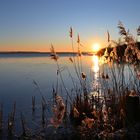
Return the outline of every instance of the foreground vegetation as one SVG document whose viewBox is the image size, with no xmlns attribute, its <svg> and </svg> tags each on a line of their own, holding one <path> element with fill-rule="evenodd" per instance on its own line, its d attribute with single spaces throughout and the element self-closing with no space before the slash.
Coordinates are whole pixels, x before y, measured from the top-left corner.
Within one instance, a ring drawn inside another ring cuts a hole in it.
<svg viewBox="0 0 140 140">
<path fill-rule="evenodd" d="M 96 72 L 97 75 L 92 77 L 88 77 L 86 73 L 83 72 L 82 53 L 80 50 L 81 43 L 79 34 L 77 40 L 77 47 L 73 46 L 73 30 L 74 29 L 70 28 L 70 34 L 71 44 L 73 52 L 77 49 L 77 55 L 73 54 L 69 59 L 74 68 L 76 76 L 76 82 L 73 76 L 68 70 L 70 79 L 73 85 L 71 91 L 68 90 L 64 80 L 63 79 L 63 75 L 64 67 L 59 64 L 59 57 L 55 51 L 53 45 L 51 45 L 51 58 L 56 62 L 57 68 L 56 72 L 57 74 L 57 83 L 56 88 L 54 87 L 52 91 L 52 97 L 51 103 L 45 98 L 41 92 L 39 85 L 36 81 L 32 81 L 38 90 L 41 97 L 42 97 L 40 118 L 41 122 L 37 130 L 33 131 L 28 129 L 26 122 L 26 116 L 21 113 L 20 118 L 21 125 L 22 131 L 20 135 L 16 135 L 14 130 L 15 122 L 16 102 L 13 107 L 13 111 L 9 115 L 6 128 L 6 135 L 5 133 L 3 119 L 3 108 L 1 105 L 0 114 L 0 131 L 1 139 L 5 139 L 5 136 L 8 139 L 24 139 L 28 140 L 33 139 L 37 140 L 50 139 L 81 139 L 85 140 L 98 139 L 140 139 L 140 105 L 139 100 L 140 88 L 139 90 L 140 82 L 139 80 L 140 76 L 139 66 L 140 54 L 139 45 L 132 35 L 128 32 L 126 32 L 125 28 L 121 22 L 118 26 L 123 40 L 118 46 L 118 42 L 111 41 L 110 36 L 108 31 L 108 46 L 104 51 L 100 51 L 101 58 L 102 66 L 103 68 Z M 32 97 L 32 113 L 36 112 L 36 101 L 35 97 Z M 60 92 L 65 92 L 66 98 L 64 99 L 60 96 Z M 51 116 L 49 119 L 47 110 L 50 106 L 51 110 Z M 126 77 L 126 69 L 129 70 L 129 76 Z M 140 34 L 140 26 L 137 31 L 138 37 Z M 91 86 L 95 81 L 97 80 L 97 85 Z M 62 91 L 59 90 L 59 85 L 61 85 Z M 109 46 L 116 44 L 113 48 Z M 123 43 L 126 44 L 119 45 Z M 120 47 L 125 46 L 120 49 Z M 88 81 L 92 81 L 91 83 Z"/>
</svg>

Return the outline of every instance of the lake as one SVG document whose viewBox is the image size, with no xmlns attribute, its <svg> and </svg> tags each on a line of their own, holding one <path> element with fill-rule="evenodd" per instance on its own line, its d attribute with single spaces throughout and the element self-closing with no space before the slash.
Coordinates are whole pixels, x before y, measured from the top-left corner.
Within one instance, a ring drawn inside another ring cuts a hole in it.
<svg viewBox="0 0 140 140">
<path fill-rule="evenodd" d="M 9 54 L 0 56 L 0 103 L 3 103 L 6 107 L 10 108 L 11 104 L 15 101 L 16 101 L 20 108 L 25 108 L 31 104 L 31 96 L 35 96 L 39 97 L 40 95 L 36 89 L 34 83 L 33 85 L 33 80 L 35 80 L 38 84 L 43 94 L 49 98 L 52 96 L 52 87 L 56 85 L 57 81 L 57 67 L 56 62 L 52 60 L 48 54 L 40 56 L 36 55 L 25 56 L 23 55 L 7 55 Z M 68 72 L 67 70 L 68 68 L 70 72 L 75 78 L 75 73 L 73 69 L 73 66 L 69 59 L 69 56 L 62 55 L 59 60 L 59 65 L 64 68 L 63 75 L 65 83 L 68 87 L 69 88 L 71 88 L 71 80 L 69 80 Z M 83 63 L 83 69 L 86 73 L 90 74 L 90 71 L 93 64 L 91 57 L 92 56 L 84 56 Z"/>
<path fill-rule="evenodd" d="M 33 81 L 37 82 L 42 93 L 46 98 L 48 100 L 52 98 L 52 91 L 53 87 L 55 88 L 57 84 L 57 66 L 55 61 L 51 59 L 50 55 L 48 54 L 0 54 L 0 104 L 2 104 L 4 109 L 4 116 L 5 120 L 7 120 L 8 114 L 12 110 L 13 106 L 13 104 L 16 100 L 16 108 L 17 112 L 23 112 L 27 115 L 30 115 L 32 102 L 32 96 L 36 96 L 36 103 L 38 106 L 41 105 L 41 96 L 38 90 L 34 84 Z M 66 87 L 70 90 L 72 89 L 72 83 L 70 79 L 69 74 L 70 73 L 75 81 L 77 81 L 76 75 L 72 64 L 69 59 L 70 55 L 62 54 L 61 55 L 59 59 L 59 64 L 62 69 L 64 69 L 62 72 L 63 78 L 65 82 Z M 83 56 L 82 60 L 83 70 L 87 75 L 90 75 L 92 66 L 93 65 L 92 56 Z M 65 98 L 66 96 L 64 92 L 60 92 L 59 95 Z M 60 87 L 62 86 L 60 80 L 58 80 L 59 86 Z"/>
<path fill-rule="evenodd" d="M 59 95 L 66 99 L 66 94 L 63 88 L 59 74 L 57 76 L 57 65 L 55 61 L 51 59 L 50 54 L 0 54 L 0 104 L 2 104 L 4 109 L 4 118 L 5 122 L 8 118 L 8 115 L 12 110 L 14 102 L 16 102 L 16 118 L 19 118 L 21 111 L 26 115 L 28 121 L 36 118 L 40 118 L 41 99 L 40 90 L 43 95 L 48 101 L 52 101 L 52 90 L 58 86 Z M 97 87 L 101 86 L 101 79 L 99 79 L 99 74 L 103 73 L 103 72 L 108 74 L 110 78 L 110 82 L 103 83 L 109 88 L 111 88 L 108 86 L 113 85 L 112 67 L 110 72 L 109 68 L 108 70 L 109 65 L 105 64 L 99 65 L 98 57 L 96 56 L 83 55 L 81 62 L 79 59 L 79 66 L 83 65 L 82 66 L 82 70 L 86 75 L 88 84 L 89 91 L 93 92 Z M 62 76 L 66 87 L 69 92 L 73 89 L 73 84 L 72 79 L 76 86 L 79 87 L 79 81 L 76 74 L 73 64 L 69 59 L 71 55 L 69 54 L 61 54 L 58 61 Z M 132 67 L 125 64 L 119 65 L 120 71 L 115 69 L 114 73 L 116 73 L 118 82 L 121 82 L 121 70 L 125 70 L 124 77 L 126 78 L 123 84 L 130 87 L 139 83 L 135 80 L 136 76 Z M 38 110 L 33 118 L 31 118 L 32 114 L 32 96 L 36 96 L 36 105 Z M 35 81 L 39 87 L 39 90 L 36 86 L 33 81 Z M 75 61 L 77 61 L 77 57 L 75 57 Z M 71 96 L 75 96 L 72 93 Z M 101 90 L 106 90 L 105 88 Z M 114 66 L 117 67 L 117 65 Z M 41 120 L 36 120 L 39 121 Z"/>
</svg>

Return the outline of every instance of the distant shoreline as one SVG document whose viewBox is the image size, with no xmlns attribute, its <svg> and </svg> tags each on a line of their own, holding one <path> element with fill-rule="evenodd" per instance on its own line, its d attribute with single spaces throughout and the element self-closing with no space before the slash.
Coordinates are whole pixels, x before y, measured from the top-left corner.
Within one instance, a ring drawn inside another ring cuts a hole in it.
<svg viewBox="0 0 140 140">
<path fill-rule="evenodd" d="M 23 52 L 19 51 L 21 52 L 0 52 L 0 58 L 10 58 L 17 57 L 15 58 L 30 57 L 51 57 L 51 52 Z M 74 52 L 57 52 L 57 55 L 61 57 L 66 57 L 77 56 L 77 52 L 72 53 Z M 93 56 L 94 54 L 95 53 L 87 52 L 82 52 L 82 55 L 85 56 Z"/>
<path fill-rule="evenodd" d="M 51 54 L 51 52 L 34 52 L 30 51 L 32 52 L 28 51 L 27 52 L 25 51 L 8 51 L 6 52 L 0 52 L 0 54 Z M 77 54 L 77 52 L 55 52 L 58 54 Z M 82 54 L 86 55 L 86 54 L 90 55 L 91 54 L 95 54 L 91 52 L 82 52 Z"/>
</svg>

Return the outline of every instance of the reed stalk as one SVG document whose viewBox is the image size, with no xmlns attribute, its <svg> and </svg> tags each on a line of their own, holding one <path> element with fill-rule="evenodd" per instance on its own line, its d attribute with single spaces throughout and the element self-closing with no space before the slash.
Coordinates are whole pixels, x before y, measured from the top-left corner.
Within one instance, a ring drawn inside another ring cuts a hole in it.
<svg viewBox="0 0 140 140">
<path fill-rule="evenodd" d="M 1 103 L 0 110 L 0 133 L 3 129 L 3 105 Z"/>
<path fill-rule="evenodd" d="M 42 125 L 44 128 L 45 124 L 45 111 L 46 107 L 44 101 L 42 99 Z"/>
<path fill-rule="evenodd" d="M 22 136 L 26 136 L 26 129 L 25 125 L 26 123 L 24 115 L 21 113 L 21 120 L 22 132 Z"/>
<path fill-rule="evenodd" d="M 32 96 L 32 112 L 35 112 L 35 96 Z"/>
<path fill-rule="evenodd" d="M 8 135 L 11 136 L 12 136 L 14 132 L 15 120 L 16 106 L 16 102 L 14 102 L 13 107 L 13 111 L 9 114 L 8 119 Z"/>
</svg>

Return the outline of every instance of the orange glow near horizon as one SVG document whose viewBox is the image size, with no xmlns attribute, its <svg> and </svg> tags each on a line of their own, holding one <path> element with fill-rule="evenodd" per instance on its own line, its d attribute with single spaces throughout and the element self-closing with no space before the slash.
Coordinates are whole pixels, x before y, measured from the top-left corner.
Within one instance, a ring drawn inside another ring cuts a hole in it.
<svg viewBox="0 0 140 140">
<path fill-rule="evenodd" d="M 36 52 L 50 52 L 50 49 L 51 43 L 46 40 L 47 41 L 43 40 L 31 41 L 32 42 L 28 41 L 24 40 L 26 41 L 15 41 L 9 42 L 11 41 L 0 42 L 0 49 L 1 53 L 3 51 L 9 51 L 14 52 L 19 51 Z M 57 40 L 53 42 L 52 43 L 54 47 L 56 52 L 72 52 L 72 48 L 71 44 L 68 40 L 64 41 L 60 40 Z M 82 52 L 97 52 L 97 50 L 98 50 L 100 46 L 99 43 L 97 44 L 98 43 L 93 44 L 93 39 L 92 41 L 90 40 L 86 40 L 83 46 L 80 46 L 81 53 Z M 75 52 L 77 52 L 77 45 L 78 44 L 74 43 Z M 95 41 L 97 42 L 103 43 L 101 41 Z M 91 45 L 92 44 L 94 45 Z"/>
<path fill-rule="evenodd" d="M 15 44 L 13 43 L 9 44 L 11 43 L 7 43 L 3 44 L 0 44 L 0 52 L 10 52 L 14 51 L 12 52 L 16 51 L 15 52 L 19 51 L 36 52 L 50 52 L 50 50 L 51 44 L 45 43 L 47 44 L 43 43 L 42 44 L 40 43 L 35 43 L 37 44 L 31 43 L 15 43 Z M 57 46 L 55 42 L 53 45 L 56 52 L 72 52 L 72 49 L 71 44 L 63 43 L 65 44 L 59 44 L 58 42 Z M 80 48 L 81 52 L 85 51 L 85 52 L 87 51 L 91 51 L 90 47 L 87 47 L 85 46 Z M 75 46 L 75 52 L 77 52 L 77 47 L 75 44 L 74 48 Z"/>
</svg>

